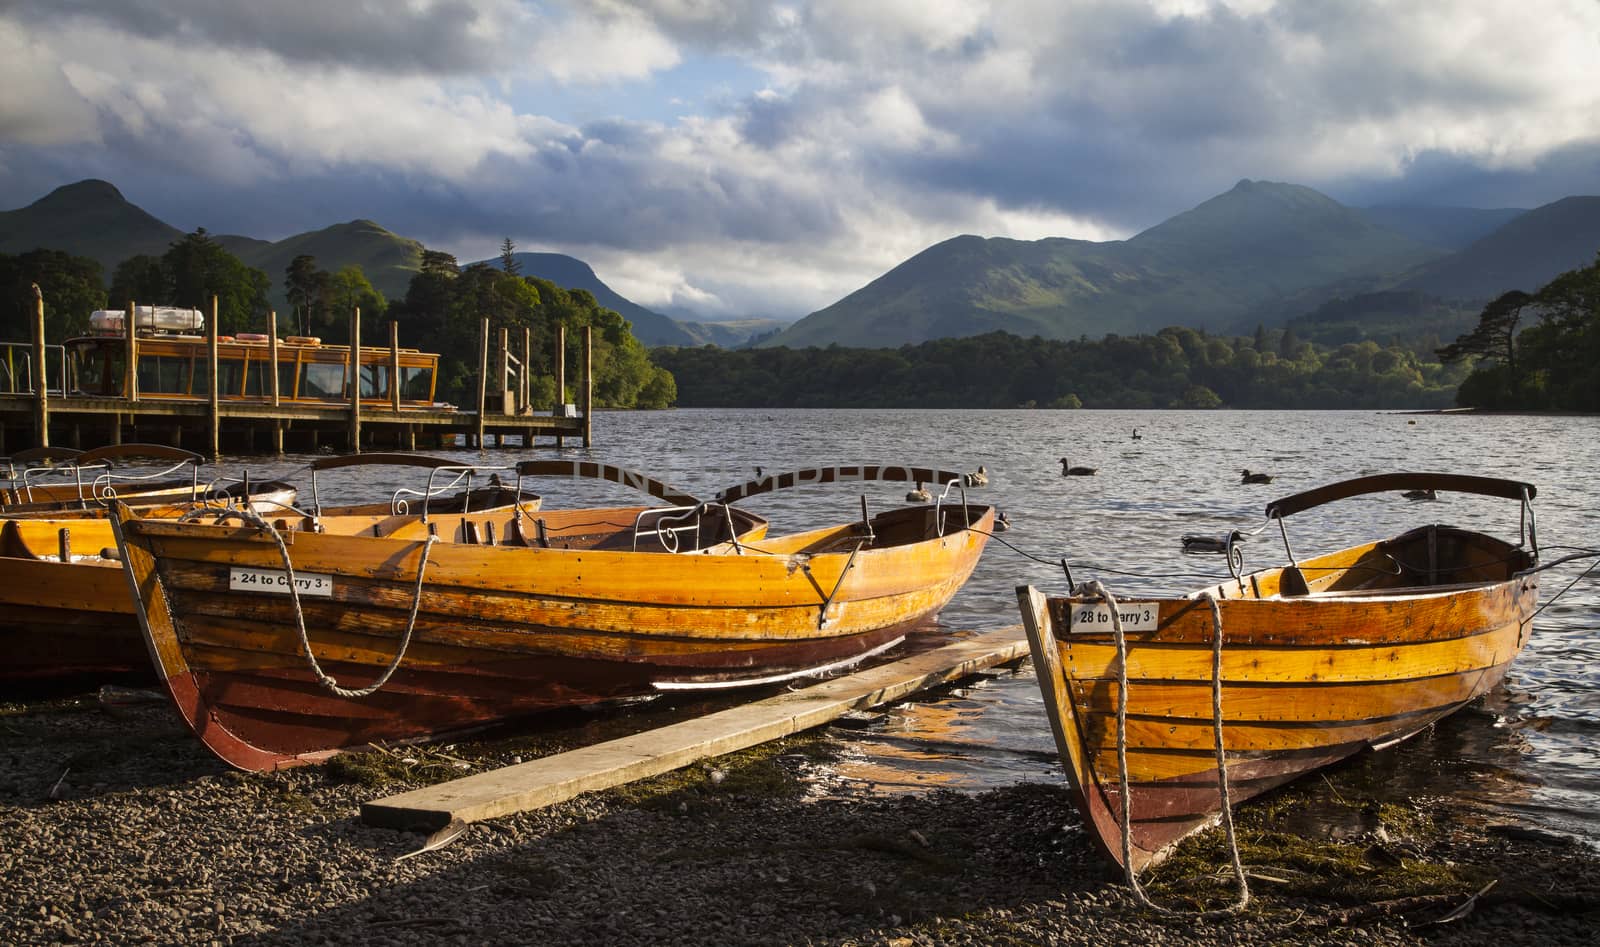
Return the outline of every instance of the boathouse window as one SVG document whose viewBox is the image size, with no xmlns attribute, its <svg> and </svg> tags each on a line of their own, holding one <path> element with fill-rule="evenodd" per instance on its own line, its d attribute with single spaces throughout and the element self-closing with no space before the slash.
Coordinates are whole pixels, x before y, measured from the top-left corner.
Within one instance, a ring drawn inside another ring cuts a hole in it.
<svg viewBox="0 0 1600 947">
<path fill-rule="evenodd" d="M 297 397 L 316 399 L 344 399 L 346 367 L 341 363 L 313 362 L 303 364 Z"/>
<path fill-rule="evenodd" d="M 219 397 L 237 396 L 242 388 L 244 367 L 242 361 L 236 359 L 218 360 L 218 387 Z M 203 396 L 209 396 L 209 382 L 208 365 L 205 357 L 196 357 L 194 361 L 194 379 L 191 394 Z"/>
<path fill-rule="evenodd" d="M 247 363 L 245 370 L 245 382 L 244 395 L 248 397 L 269 397 L 271 393 L 270 366 L 267 361 L 259 357 L 254 357 Z"/>
<path fill-rule="evenodd" d="M 140 393 L 157 394 L 189 394 L 190 359 L 185 356 L 159 355 L 140 355 L 138 359 L 138 384 Z"/>
<path fill-rule="evenodd" d="M 122 394 L 125 366 L 122 348 L 87 344 L 72 347 L 75 389 L 85 394 L 106 396 Z"/>
<path fill-rule="evenodd" d="M 429 367 L 401 367 L 402 382 L 401 395 L 403 400 L 429 402 L 432 396 L 432 379 L 433 369 Z"/>
<path fill-rule="evenodd" d="M 372 399 L 380 398 L 388 395 L 388 365 L 365 364 L 360 367 L 361 383 L 361 397 Z"/>
<path fill-rule="evenodd" d="M 288 361 L 280 361 L 278 365 L 279 390 L 280 398 L 295 398 L 295 382 L 297 365 L 291 356 Z"/>
</svg>

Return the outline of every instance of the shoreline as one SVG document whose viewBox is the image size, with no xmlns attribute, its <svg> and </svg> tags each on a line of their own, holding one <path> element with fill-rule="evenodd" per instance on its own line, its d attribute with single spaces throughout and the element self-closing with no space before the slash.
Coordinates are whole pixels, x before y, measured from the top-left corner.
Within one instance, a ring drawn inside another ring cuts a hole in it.
<svg viewBox="0 0 1600 947">
<path fill-rule="evenodd" d="M 475 824 L 449 845 L 416 855 L 423 837 L 362 825 L 358 806 L 368 799 L 551 752 L 591 739 L 606 714 L 491 739 L 389 750 L 271 775 L 235 773 L 209 755 L 163 703 L 102 704 L 92 698 L 5 705 L 0 717 L 7 738 L 0 765 L 0 895 L 11 907 L 0 920 L 0 943 L 305 943 L 780 944 L 1195 943 L 1590 943 L 1600 907 L 1600 856 L 1582 844 L 1530 828 L 1485 825 L 1432 799 L 1380 806 L 1362 803 L 1360 768 L 1340 767 L 1240 807 L 1236 816 L 1253 899 L 1242 916 L 1201 921 L 1142 909 L 1091 846 L 1060 782 L 1030 783 L 970 795 L 946 790 L 892 797 L 814 798 L 831 752 L 825 730 L 812 731 L 630 786 L 584 796 L 541 811 Z M 1189 909 L 1223 906 L 1233 898 L 1232 877 L 1219 831 L 1192 840 L 1142 879 L 1156 902 Z M 1466 904 L 1464 917 L 1439 922 Z"/>
</svg>

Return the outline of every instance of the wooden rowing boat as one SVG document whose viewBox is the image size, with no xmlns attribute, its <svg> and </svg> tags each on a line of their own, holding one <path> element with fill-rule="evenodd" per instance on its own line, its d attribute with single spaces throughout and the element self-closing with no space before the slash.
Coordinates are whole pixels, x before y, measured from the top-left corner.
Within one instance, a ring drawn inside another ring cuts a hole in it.
<svg viewBox="0 0 1600 947">
<path fill-rule="evenodd" d="M 105 506 L 89 510 L 61 511 L 48 520 L 41 514 L 0 521 L 0 565 L 6 580 L 0 583 L 0 685 L 60 686 L 87 683 L 150 681 L 156 677 L 136 619 Z M 471 543 L 506 522 L 515 528 L 538 511 L 541 499 L 518 484 L 464 489 L 401 489 L 386 502 L 325 506 L 318 502 L 307 512 L 292 506 L 295 490 L 248 491 L 253 507 L 283 531 L 418 538 L 435 532 Z M 319 471 L 352 466 L 405 466 L 458 476 L 478 469 L 454 461 L 407 454 L 370 454 L 319 459 L 311 464 L 313 484 Z M 146 518 L 215 517 L 228 515 L 217 494 L 195 503 L 163 503 L 138 510 Z M 446 481 L 451 488 L 462 478 L 450 475 Z"/>
<path fill-rule="evenodd" d="M 264 770 L 314 761 L 333 751 L 375 742 L 428 738 L 547 709 L 653 694 L 661 690 L 723 688 L 779 681 L 834 669 L 891 646 L 941 608 L 971 574 L 994 521 L 992 509 L 958 502 L 894 509 L 856 521 L 778 537 L 765 537 L 765 521 L 729 502 L 798 481 L 774 477 L 725 491 L 713 502 L 649 511 L 584 510 L 545 512 L 539 532 L 495 545 L 298 533 L 283 547 L 263 528 L 157 522 L 118 512 L 119 542 L 151 652 L 172 698 L 195 732 L 220 758 L 243 769 Z M 936 483 L 938 470 L 842 467 L 853 479 L 874 479 L 905 469 Z M 292 562 L 298 596 L 286 594 L 285 557 Z M 285 586 L 251 584 L 250 576 L 281 576 Z M 334 687 L 369 689 L 357 700 L 341 696 Z"/>
<path fill-rule="evenodd" d="M 198 472 L 205 459 L 202 455 L 161 444 L 123 444 L 83 451 L 58 448 L 37 448 L 9 457 L 11 486 L 0 488 L 0 516 L 8 518 L 104 518 L 110 500 L 119 499 L 146 516 L 179 516 L 202 504 L 222 506 L 248 501 L 259 509 L 293 505 L 298 493 L 292 485 L 279 481 L 251 483 L 246 478 L 203 483 Z M 147 475 L 116 467 L 126 461 L 170 461 L 169 468 Z M 191 469 L 187 476 L 170 476 L 186 466 Z M 33 461 L 51 461 L 47 466 L 25 466 Z M 72 482 L 47 482 L 51 478 L 70 478 Z"/>
<path fill-rule="evenodd" d="M 1219 739 L 1225 748 L 1228 795 L 1234 804 L 1368 748 L 1381 749 L 1405 739 L 1495 687 L 1528 638 L 1537 599 L 1537 543 L 1531 530 L 1533 486 L 1507 480 L 1439 474 L 1399 473 L 1357 478 L 1282 499 L 1266 507 L 1271 521 L 1353 495 L 1419 489 L 1466 492 L 1519 500 L 1523 505 L 1528 547 L 1463 529 L 1430 524 L 1390 538 L 1251 573 L 1180 597 L 1117 599 L 1115 608 L 1125 636 L 1125 661 L 1119 661 L 1112 611 L 1100 594 L 1048 597 L 1026 585 L 1017 592 L 1045 705 L 1077 807 L 1100 849 L 1126 871 L 1135 872 L 1163 858 L 1177 842 L 1220 818 L 1223 796 L 1216 755 Z M 1123 714 L 1125 767 L 1119 763 L 1118 715 Z M 1220 637 L 1220 678 L 1213 671 L 1213 649 Z M 1129 809 L 1124 853 L 1124 799 Z"/>
</svg>

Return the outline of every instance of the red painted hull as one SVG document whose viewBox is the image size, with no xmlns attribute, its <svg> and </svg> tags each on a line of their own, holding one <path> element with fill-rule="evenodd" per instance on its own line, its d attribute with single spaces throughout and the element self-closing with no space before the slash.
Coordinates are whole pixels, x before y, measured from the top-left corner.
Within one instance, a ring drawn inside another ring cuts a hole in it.
<svg viewBox="0 0 1600 947">
<path fill-rule="evenodd" d="M 784 537 L 701 553 L 621 552 L 568 543 L 554 530 L 547 548 L 484 547 L 441 542 L 432 549 L 412 640 L 392 678 L 372 695 L 346 699 L 321 686 L 310 671 L 288 596 L 230 590 L 230 569 L 282 566 L 278 550 L 252 530 L 128 521 L 119 524 L 123 554 L 140 601 L 149 648 L 184 718 L 215 753 L 233 765 L 258 771 L 318 760 L 337 750 L 376 742 L 426 739 L 552 709 L 657 693 L 661 689 L 718 688 L 799 676 L 851 662 L 894 642 L 938 611 L 970 576 L 992 525 L 993 511 L 975 507 L 973 529 L 849 553 L 827 550 L 855 535 L 847 528 L 801 535 L 810 546 L 789 551 Z M 410 609 L 421 542 L 300 534 L 290 548 L 298 573 L 330 575 L 328 598 L 301 598 L 307 633 L 319 663 L 343 688 L 360 689 L 376 679 L 397 652 Z M 883 514 L 878 535 L 910 534 L 930 512 Z M 544 518 L 605 519 L 592 511 L 560 511 Z"/>
</svg>

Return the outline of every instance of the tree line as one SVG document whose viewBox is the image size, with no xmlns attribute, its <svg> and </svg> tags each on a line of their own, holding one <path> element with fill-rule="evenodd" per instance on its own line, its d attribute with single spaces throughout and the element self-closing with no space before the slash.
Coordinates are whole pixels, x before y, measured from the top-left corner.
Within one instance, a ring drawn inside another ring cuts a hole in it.
<svg viewBox="0 0 1600 947">
<path fill-rule="evenodd" d="M 592 328 L 594 397 L 599 407 L 663 408 L 672 405 L 677 393 L 672 375 L 654 364 L 624 318 L 599 304 L 587 290 L 565 290 L 548 281 L 518 275 L 508 238 L 499 270 L 485 263 L 461 267 L 450 253 L 424 250 L 420 270 L 411 280 L 404 299 L 387 301 L 355 264 L 329 274 L 309 255 L 296 256 L 285 270 L 283 284 L 292 312 L 277 314 L 279 334 L 315 336 L 330 344 L 348 344 L 350 311 L 359 306 L 364 326 L 376 327 L 391 319 L 399 321 L 402 344 L 440 354 L 438 397 L 463 405 L 475 402 L 481 318 L 489 317 L 493 341 L 502 326 L 513 330 L 513 354 L 520 354 L 521 328 L 532 332 L 532 403 L 555 405 L 554 341 L 560 327 L 567 329 L 567 389 L 559 400 L 572 401 L 581 376 L 581 330 Z M 212 296 L 217 298 L 219 333 L 265 332 L 269 323 L 271 281 L 267 274 L 240 261 L 202 228 L 172 243 L 162 256 L 135 255 L 117 265 L 107 288 L 99 262 L 46 248 L 0 258 L 0 341 L 28 342 L 32 337 L 33 297 L 30 284 L 39 284 L 45 300 L 46 338 L 53 343 L 88 331 L 88 314 L 100 308 L 123 308 L 127 301 L 210 310 Z"/>
<path fill-rule="evenodd" d="M 654 358 L 678 380 L 679 405 L 700 407 L 1183 408 L 1422 408 L 1450 406 L 1466 367 L 1448 364 L 1399 344 L 1384 346 L 1370 340 L 1328 347 L 1300 341 L 1291 330 L 1258 329 L 1254 337 L 1217 336 L 1192 328 L 1170 327 L 1154 334 L 1060 341 L 995 332 L 967 338 L 936 340 L 895 349 L 765 348 L 728 351 L 712 347 L 655 349 Z"/>
<path fill-rule="evenodd" d="M 1533 294 L 1512 290 L 1486 305 L 1475 328 L 1437 352 L 1444 362 L 1471 366 L 1470 374 L 1461 383 L 1457 398 L 1462 406 L 1507 410 L 1600 411 L 1600 255 L 1593 264 L 1561 274 Z"/>
</svg>

